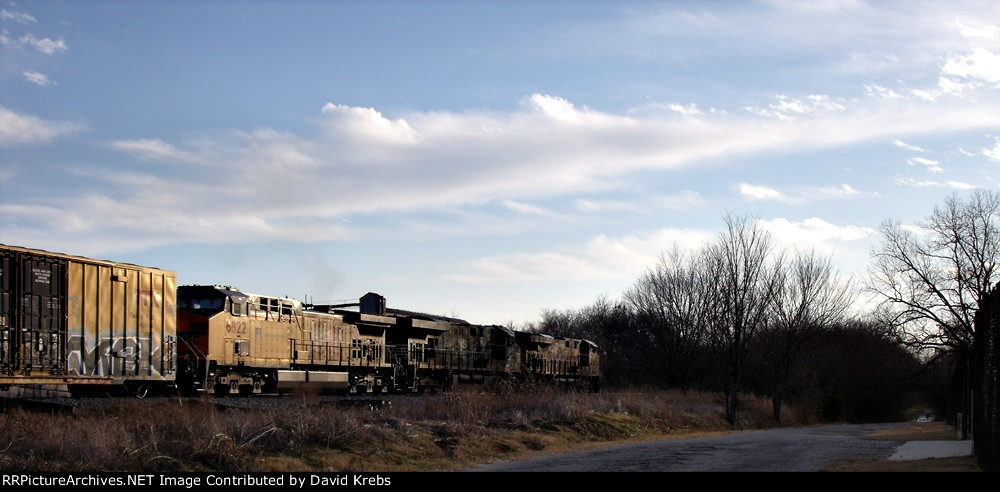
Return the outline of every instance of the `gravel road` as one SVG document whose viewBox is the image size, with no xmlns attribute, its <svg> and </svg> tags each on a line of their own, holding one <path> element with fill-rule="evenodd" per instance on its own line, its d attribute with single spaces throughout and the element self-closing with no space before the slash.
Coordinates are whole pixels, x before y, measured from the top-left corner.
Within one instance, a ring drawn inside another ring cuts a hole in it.
<svg viewBox="0 0 1000 492">
<path fill-rule="evenodd" d="M 515 462 L 496 462 L 464 470 L 471 472 L 749 472 L 802 472 L 819 471 L 832 460 L 858 458 L 888 458 L 902 442 L 864 439 L 860 437 L 880 431 L 905 427 L 905 423 L 892 424 L 832 425 L 798 428 L 780 428 L 632 444 L 615 444 L 596 449 L 549 456 L 537 457 Z"/>
</svg>

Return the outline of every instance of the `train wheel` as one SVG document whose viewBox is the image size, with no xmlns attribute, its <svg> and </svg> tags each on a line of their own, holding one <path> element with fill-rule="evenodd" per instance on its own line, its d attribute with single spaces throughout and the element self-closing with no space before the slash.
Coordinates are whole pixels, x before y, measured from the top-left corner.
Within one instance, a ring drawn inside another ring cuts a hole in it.
<svg viewBox="0 0 1000 492">
<path fill-rule="evenodd" d="M 92 389 L 82 385 L 69 385 L 68 388 L 71 397 L 76 398 L 81 398 L 89 395 L 92 393 Z"/>
<path fill-rule="evenodd" d="M 230 386 L 226 385 L 216 384 L 213 389 L 214 396 L 221 397 L 227 396 L 230 392 Z"/>
<path fill-rule="evenodd" d="M 266 378 L 261 386 L 261 393 L 273 393 L 277 388 L 277 383 L 276 378 Z"/>
</svg>

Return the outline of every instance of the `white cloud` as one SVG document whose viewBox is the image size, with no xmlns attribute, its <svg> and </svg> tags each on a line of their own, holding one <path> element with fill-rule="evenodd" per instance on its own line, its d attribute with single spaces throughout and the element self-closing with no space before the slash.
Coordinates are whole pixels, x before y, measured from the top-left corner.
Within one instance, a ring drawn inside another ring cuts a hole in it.
<svg viewBox="0 0 1000 492">
<path fill-rule="evenodd" d="M 311 142 L 305 141 L 293 134 L 279 132 L 268 129 L 259 129 L 252 132 L 233 132 L 236 139 L 235 145 L 239 145 L 240 160 L 250 163 L 255 163 L 259 166 L 267 166 L 274 172 L 279 172 L 282 176 L 286 173 L 308 173 L 311 168 L 321 162 L 321 158 Z M 197 155 L 202 156 L 207 153 L 215 153 L 216 149 L 209 148 L 198 150 Z M 202 157 L 201 162 L 211 162 Z M 222 149 L 218 151 L 224 153 L 229 149 Z M 210 141 L 209 145 L 216 144 Z"/>
<path fill-rule="evenodd" d="M 685 191 L 672 195 L 640 196 L 633 200 L 617 200 L 611 199 L 601 200 L 579 199 L 575 201 L 578 210 L 590 213 L 621 212 L 638 212 L 662 209 L 668 210 L 689 211 L 705 204 L 705 199 L 696 191 Z"/>
<path fill-rule="evenodd" d="M 657 195 L 650 198 L 649 202 L 659 208 L 682 211 L 690 211 L 705 204 L 705 200 L 697 191 L 684 191 L 679 193 L 671 195 Z"/>
<path fill-rule="evenodd" d="M 918 236 L 927 236 L 931 234 L 933 230 L 922 227 L 918 225 L 912 224 L 900 224 L 900 228 L 904 231 L 912 233 Z"/>
<path fill-rule="evenodd" d="M 463 273 L 449 276 L 454 280 L 477 283 L 535 282 L 588 281 L 605 278 L 613 273 L 597 264 L 591 263 L 578 256 L 559 253 L 541 253 L 535 254 L 517 253 L 498 257 L 484 258 L 472 262 L 463 268 Z"/>
<path fill-rule="evenodd" d="M 838 226 L 814 217 L 806 219 L 801 222 L 793 222 L 783 218 L 759 221 L 777 237 L 786 242 L 797 244 L 810 244 L 829 240 L 848 241 L 854 241 L 865 238 L 875 233 L 874 229 L 866 227 L 850 226 Z"/>
<path fill-rule="evenodd" d="M 948 77 L 941 76 L 938 85 L 939 90 L 927 93 L 919 93 L 924 97 L 928 98 L 932 100 L 944 94 L 953 95 L 961 95 L 966 89 L 975 88 L 976 83 L 967 83 Z"/>
<path fill-rule="evenodd" d="M 960 190 L 971 190 L 979 187 L 976 185 L 962 182 L 954 181 L 947 181 L 945 184 L 953 189 Z"/>
<path fill-rule="evenodd" d="M 537 283 L 574 281 L 572 282 L 597 282 L 612 279 L 626 283 L 638 277 L 643 271 L 652 266 L 662 253 L 676 246 L 684 250 L 695 250 L 713 238 L 713 234 L 699 230 L 670 228 L 659 230 L 644 236 L 631 235 L 613 239 L 602 234 L 571 250 L 533 253 L 517 253 L 481 258 L 460 266 L 460 273 L 450 273 L 448 277 L 459 282 L 480 283 L 532 282 Z"/>
<path fill-rule="evenodd" d="M 705 230 L 666 228 L 644 236 L 632 235 L 614 238 L 603 235 L 593 237 L 586 243 L 572 249 L 534 253 L 523 252 L 482 258 L 459 265 L 459 272 L 447 275 L 450 279 L 461 282 L 481 284 L 500 284 L 518 282 L 542 283 L 551 282 L 596 282 L 615 280 L 625 286 L 654 264 L 660 255 L 676 246 L 683 251 L 693 252 L 715 239 L 716 233 Z M 759 221 L 763 227 L 770 231 L 780 246 L 803 249 L 814 248 L 820 253 L 834 255 L 849 250 L 863 249 L 876 234 L 874 228 L 851 225 L 838 225 L 813 217 L 796 223 L 783 218 Z"/>
<path fill-rule="evenodd" d="M 997 33 L 1000 29 L 997 25 L 985 25 L 969 26 L 960 21 L 955 21 L 962 35 L 971 38 L 981 38 L 987 40 L 991 40 L 996 38 Z"/>
<path fill-rule="evenodd" d="M 575 202 L 578 210 L 590 213 L 619 212 L 636 212 L 644 209 L 648 206 L 645 201 L 631 200 L 601 200 L 579 199 Z"/>
<path fill-rule="evenodd" d="M 917 157 L 908 159 L 908 163 L 911 165 L 922 165 L 930 167 L 937 167 L 939 164 L 939 162 L 931 159 Z"/>
<path fill-rule="evenodd" d="M 326 124 L 331 137 L 340 138 L 345 136 L 355 139 L 361 139 L 364 143 L 375 144 L 413 144 L 420 141 L 420 135 L 403 119 L 390 120 L 373 108 L 353 107 L 328 103 L 322 107 L 322 113 L 327 116 Z"/>
<path fill-rule="evenodd" d="M 761 225 L 772 233 L 779 245 L 801 251 L 813 250 L 822 255 L 836 257 L 837 263 L 851 273 L 862 271 L 867 265 L 867 257 L 866 250 L 877 236 L 877 231 L 870 227 L 851 225 L 836 225 L 814 216 L 797 223 L 784 218 L 769 220 L 760 220 Z"/>
<path fill-rule="evenodd" d="M 41 86 L 45 86 L 54 85 L 55 83 L 44 74 L 33 70 L 27 70 L 22 73 L 25 79 L 33 83 Z"/>
<path fill-rule="evenodd" d="M 673 111 L 626 116 L 577 107 L 563 98 L 538 94 L 525 98 L 525 104 L 509 112 L 424 112 L 391 117 L 371 108 L 325 104 L 316 135 L 307 136 L 266 129 L 200 136 L 178 143 L 152 138 L 112 141 L 110 147 L 139 159 L 171 163 L 198 163 L 190 173 L 163 173 L 136 167 L 133 187 L 116 187 L 121 173 L 90 176 L 116 186 L 115 198 L 123 208 L 147 195 L 162 198 L 145 210 L 151 219 L 169 212 L 187 218 L 210 208 L 232 218 L 240 214 L 262 218 L 271 228 L 294 230 L 292 217 L 319 226 L 356 214 L 460 207 L 500 200 L 520 210 L 537 198 L 626 190 L 634 173 L 692 168 L 704 162 L 761 153 L 784 153 L 871 141 L 881 138 L 1000 126 L 1000 113 L 981 110 L 992 96 L 986 92 L 977 104 L 958 99 L 945 106 L 913 99 L 870 99 L 832 104 L 824 97 L 807 98 L 796 121 L 722 113 L 680 114 Z M 69 131 L 77 126 L 52 124 L 4 110 L 0 119 L 16 122 L 0 125 L 0 145 L 51 138 L 55 129 Z M 854 188 L 804 190 L 799 198 L 765 186 L 743 183 L 738 191 L 749 199 L 800 203 L 814 197 L 853 196 Z M 643 208 L 697 206 L 701 197 L 691 193 L 653 198 Z M 226 230 L 235 241 L 258 236 L 256 222 L 231 219 Z M 626 200 L 576 201 L 579 210 L 635 206 Z M 91 233 L 99 236 L 107 224 L 94 224 Z M 53 226 L 41 221 L 29 227 L 48 228 Z M 241 234 L 237 224 L 247 225 Z"/>
<path fill-rule="evenodd" d="M 904 99 L 905 96 L 889 88 L 883 87 L 876 84 L 869 84 L 865 86 L 866 94 L 870 97 L 877 99 Z"/>
<path fill-rule="evenodd" d="M 690 104 L 686 106 L 674 103 L 667 106 L 668 109 L 675 112 L 686 115 L 699 115 L 704 113 L 698 108 L 696 104 Z"/>
<path fill-rule="evenodd" d="M 575 122 L 579 120 L 583 114 L 575 108 L 573 104 L 566 100 L 561 98 L 538 94 L 533 94 L 529 99 L 531 105 L 541 113 L 554 119 L 566 122 Z"/>
<path fill-rule="evenodd" d="M 914 157 L 907 160 L 908 164 L 912 166 L 919 165 L 925 166 L 928 171 L 938 173 L 943 172 L 943 169 L 938 161 L 931 159 L 924 158 L 918 157 Z"/>
<path fill-rule="evenodd" d="M 921 180 L 916 180 L 912 178 L 904 177 L 896 177 L 895 182 L 899 185 L 919 188 L 942 187 L 946 187 L 958 190 L 968 190 L 978 188 L 976 185 L 958 181 L 945 181 L 945 182 Z"/>
<path fill-rule="evenodd" d="M 181 150 L 170 144 L 158 139 L 142 139 L 140 140 L 124 140 L 112 142 L 110 144 L 112 148 L 131 154 L 142 160 L 154 160 L 187 162 L 199 162 L 200 158 L 193 153 Z"/>
<path fill-rule="evenodd" d="M 839 186 L 821 188 L 815 193 L 808 193 L 809 195 L 826 196 L 836 198 L 844 198 L 856 196 L 867 195 L 877 196 L 877 193 L 866 193 L 858 190 L 847 184 L 843 184 Z"/>
<path fill-rule="evenodd" d="M 739 186 L 739 190 L 742 195 L 756 201 L 771 201 L 792 204 L 804 204 L 824 199 L 843 199 L 861 196 L 879 196 L 874 192 L 862 192 L 847 184 L 842 184 L 838 186 L 814 187 L 797 187 L 793 196 L 769 187 L 752 185 L 743 182 Z"/>
<path fill-rule="evenodd" d="M 1000 82 L 1000 56 L 985 49 L 981 48 L 977 48 L 972 54 L 955 56 L 949 59 L 942 68 L 943 74 L 973 79 L 978 79 L 993 83 Z"/>
<path fill-rule="evenodd" d="M 907 143 L 897 139 L 894 143 L 897 147 L 904 148 L 902 149 L 918 152 L 925 152 L 927 151 L 917 146 L 911 145 Z"/>
<path fill-rule="evenodd" d="M 840 103 L 832 101 L 827 95 L 810 95 L 802 99 L 790 97 L 786 95 L 781 94 L 774 97 L 778 101 L 770 104 L 767 108 L 753 107 L 746 108 L 753 114 L 764 116 L 773 116 L 783 120 L 792 120 L 799 116 L 822 112 L 840 111 L 845 109 L 844 105 Z"/>
<path fill-rule="evenodd" d="M 697 103 L 690 103 L 684 104 L 672 102 L 668 103 L 652 102 L 641 106 L 629 109 L 627 113 L 630 116 L 634 116 L 639 117 L 643 115 L 658 114 L 675 114 L 685 116 L 717 115 L 726 114 L 725 110 L 713 107 L 706 110 L 701 109 Z"/>
<path fill-rule="evenodd" d="M 46 143 L 58 137 L 84 130 L 85 126 L 81 124 L 65 122 L 53 122 L 15 112 L 0 106 L 0 147 L 6 147 L 16 145 Z"/>
<path fill-rule="evenodd" d="M 995 161 L 1000 162 L 1000 138 L 996 138 L 996 145 L 992 148 L 983 149 L 982 154 L 991 160 Z"/>
<path fill-rule="evenodd" d="M 921 188 L 934 187 L 941 186 L 941 183 L 934 181 L 920 180 L 916 180 L 912 178 L 906 177 L 895 177 L 895 182 L 900 185 Z"/>
<path fill-rule="evenodd" d="M 502 200 L 501 205 L 505 208 L 522 215 L 545 217 L 558 217 L 558 214 L 538 206 L 527 203 L 520 202 L 512 200 Z"/>
<path fill-rule="evenodd" d="M 38 21 L 31 15 L 16 11 L 10 11 L 6 9 L 0 9 L 0 20 L 4 21 L 8 20 L 12 20 L 17 23 L 22 24 L 34 24 Z"/>
<path fill-rule="evenodd" d="M 68 46 L 66 45 L 65 41 L 61 39 L 55 40 L 48 38 L 37 38 L 32 34 L 28 34 L 19 38 L 19 42 L 24 45 L 30 46 L 47 55 L 52 55 L 58 52 L 64 52 L 68 50 Z"/>
<path fill-rule="evenodd" d="M 789 198 L 780 192 L 772 188 L 761 186 L 753 185 L 746 183 L 741 183 L 739 186 L 739 190 L 740 194 L 753 200 L 766 201 L 790 202 Z"/>
</svg>

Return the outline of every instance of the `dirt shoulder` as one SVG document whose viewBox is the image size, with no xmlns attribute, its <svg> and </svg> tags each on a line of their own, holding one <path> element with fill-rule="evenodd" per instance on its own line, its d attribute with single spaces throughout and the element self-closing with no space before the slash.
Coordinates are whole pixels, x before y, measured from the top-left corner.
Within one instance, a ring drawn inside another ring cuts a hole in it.
<svg viewBox="0 0 1000 492">
<path fill-rule="evenodd" d="M 955 457 L 902 461 L 894 461 L 886 459 L 846 460 L 838 460 L 827 466 L 823 471 L 840 472 L 982 472 L 974 456 Z M 929 422 L 925 423 L 914 423 L 907 429 L 880 432 L 865 437 L 866 439 L 899 441 L 904 442 L 913 441 L 958 440 L 958 436 L 954 427 L 949 426 L 944 422 Z"/>
</svg>

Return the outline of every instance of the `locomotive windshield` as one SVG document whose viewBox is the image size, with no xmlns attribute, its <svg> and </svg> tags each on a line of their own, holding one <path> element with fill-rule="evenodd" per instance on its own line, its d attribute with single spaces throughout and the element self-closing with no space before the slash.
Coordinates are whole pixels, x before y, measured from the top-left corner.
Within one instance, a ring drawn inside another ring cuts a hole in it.
<svg viewBox="0 0 1000 492">
<path fill-rule="evenodd" d="M 183 310 L 216 312 L 221 311 L 224 305 L 224 299 L 219 298 L 211 299 L 186 299 L 182 298 L 178 300 L 178 308 Z"/>
<path fill-rule="evenodd" d="M 245 301 L 245 295 L 239 292 L 212 286 L 180 286 L 177 292 L 177 305 L 178 309 L 204 315 L 211 315 L 222 312 L 230 306 L 234 314 L 242 314 L 242 306 Z"/>
</svg>

